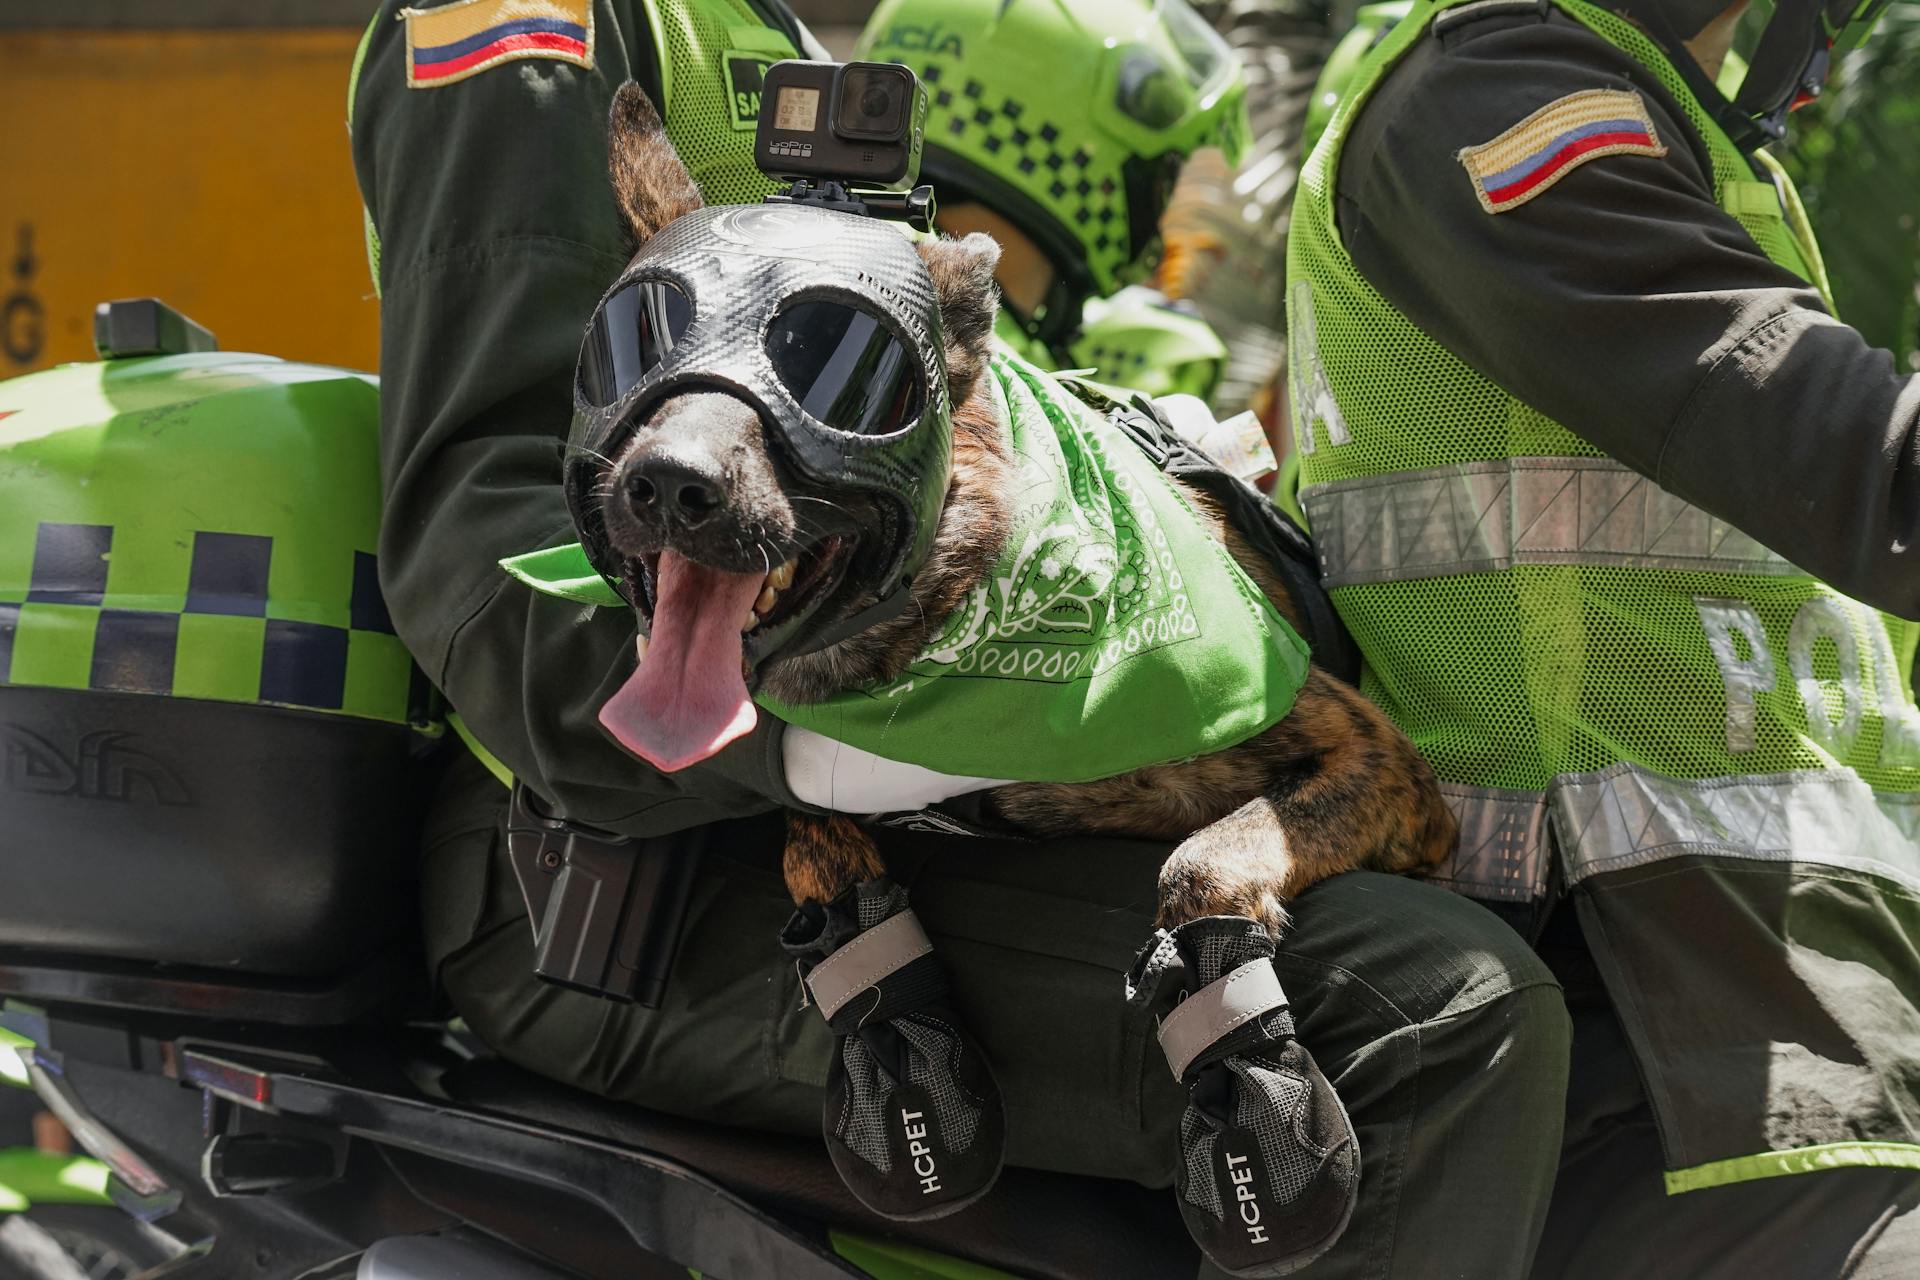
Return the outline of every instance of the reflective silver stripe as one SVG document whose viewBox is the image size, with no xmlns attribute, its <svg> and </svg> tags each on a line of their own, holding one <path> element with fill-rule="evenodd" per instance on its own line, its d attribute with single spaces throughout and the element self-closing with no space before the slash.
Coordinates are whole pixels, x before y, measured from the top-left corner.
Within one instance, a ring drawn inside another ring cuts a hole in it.
<svg viewBox="0 0 1920 1280">
<path fill-rule="evenodd" d="M 806 976 L 806 986 L 823 1017 L 830 1020 L 847 1002 L 912 961 L 932 951 L 932 945 L 913 912 L 905 910 L 864 931 L 813 967 Z"/>
<path fill-rule="evenodd" d="M 1593 565 L 1771 575 L 1799 575 L 1798 568 L 1724 521 L 1669 494 L 1648 479 L 1608 458 L 1511 458 L 1309 486 L 1301 492 L 1328 587 L 1496 571 L 1518 564 Z"/>
<path fill-rule="evenodd" d="M 1271 961 L 1259 958 L 1237 968 L 1186 998 L 1160 1022 L 1159 1040 L 1175 1079 L 1180 1081 L 1195 1058 L 1244 1023 L 1274 1009 L 1285 1008 L 1288 1002 Z"/>
<path fill-rule="evenodd" d="M 1442 781 L 1439 788 L 1459 823 L 1459 841 L 1449 858 L 1429 871 L 1428 880 L 1475 899 L 1527 903 L 1545 893 L 1551 863 L 1546 794 L 1539 792 L 1482 788 Z"/>
<path fill-rule="evenodd" d="M 1813 862 L 1890 877 L 1920 892 L 1920 793 L 1877 792 L 1848 769 L 1814 770 L 1700 780 L 1672 779 L 1622 763 L 1596 773 L 1561 777 L 1550 792 L 1554 826 L 1570 885 L 1599 874 L 1681 856 L 1703 854 L 1773 861 Z"/>
</svg>

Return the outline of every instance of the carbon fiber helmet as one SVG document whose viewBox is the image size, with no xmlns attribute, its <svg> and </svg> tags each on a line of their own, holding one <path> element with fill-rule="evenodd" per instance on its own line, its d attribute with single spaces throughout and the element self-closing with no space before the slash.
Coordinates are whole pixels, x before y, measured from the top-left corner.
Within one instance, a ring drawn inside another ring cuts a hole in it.
<svg viewBox="0 0 1920 1280">
<path fill-rule="evenodd" d="M 1009 218 L 1044 251 L 1073 296 L 1071 311 L 1087 296 L 1105 296 L 1152 267 L 1160 217 L 1182 163 L 1197 149 L 1217 145 L 1236 163 L 1246 143 L 1245 85 L 1238 61 L 1217 33 L 1182 0 L 881 0 L 859 41 L 854 58 L 903 62 L 925 80 L 931 96 L 922 172 L 945 200 L 964 194 Z"/>
<path fill-rule="evenodd" d="M 887 527 L 860 539 L 832 596 L 876 602 L 847 620 L 822 620 L 812 608 L 748 636 L 743 656 L 754 671 L 769 659 L 819 649 L 875 620 L 875 611 L 898 606 L 931 549 L 951 470 L 951 415 L 940 308 L 930 271 L 898 227 L 872 218 L 810 207 L 762 205 L 705 207 L 686 214 L 650 238 L 596 308 L 582 347 L 565 490 L 589 562 L 638 608 L 644 630 L 652 605 L 610 546 L 597 487 L 604 473 L 600 458 L 615 456 L 656 404 L 687 388 L 720 388 L 757 408 L 778 452 L 802 477 L 874 498 Z"/>
</svg>

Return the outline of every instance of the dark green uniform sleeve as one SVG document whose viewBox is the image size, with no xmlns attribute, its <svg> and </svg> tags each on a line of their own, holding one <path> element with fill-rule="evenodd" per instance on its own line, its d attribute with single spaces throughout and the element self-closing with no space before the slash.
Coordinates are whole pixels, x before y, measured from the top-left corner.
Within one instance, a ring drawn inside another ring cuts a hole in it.
<svg viewBox="0 0 1920 1280">
<path fill-rule="evenodd" d="M 1827 314 L 1816 291 L 1768 259 L 1742 227 L 1716 204 L 1709 162 L 1682 109 L 1638 62 L 1564 16 L 1512 16 L 1510 11 L 1430 32 L 1376 90 L 1355 121 L 1336 182 L 1340 230 L 1359 271 L 1409 318 L 1483 375 L 1669 491 L 1730 522 L 1834 587 L 1904 617 L 1920 617 L 1920 468 L 1920 379 L 1896 376 L 1891 356 Z M 1565 94 L 1596 88 L 1635 89 L 1646 102 L 1667 156 L 1606 156 L 1582 164 L 1535 198 L 1504 213 L 1485 213 L 1456 152 L 1490 140 Z"/>
<path fill-rule="evenodd" d="M 755 812 L 787 801 L 776 722 L 763 714 L 759 730 L 701 766 L 666 776 L 619 750 L 597 725 L 596 711 L 634 667 L 635 624 L 627 610 L 595 610 L 536 595 L 496 567 L 502 557 L 574 539 L 560 483 L 577 346 L 592 307 L 629 258 L 606 178 L 605 121 L 612 92 L 627 78 L 657 84 L 647 19 L 640 5 L 597 3 L 593 70 L 539 58 L 509 62 L 440 88 L 408 88 L 405 28 L 390 0 L 374 22 L 356 84 L 351 127 L 356 173 L 380 243 L 382 428 L 386 514 L 380 549 L 381 578 L 399 634 L 478 739 L 539 793 L 578 820 L 642 835 Z"/>
</svg>

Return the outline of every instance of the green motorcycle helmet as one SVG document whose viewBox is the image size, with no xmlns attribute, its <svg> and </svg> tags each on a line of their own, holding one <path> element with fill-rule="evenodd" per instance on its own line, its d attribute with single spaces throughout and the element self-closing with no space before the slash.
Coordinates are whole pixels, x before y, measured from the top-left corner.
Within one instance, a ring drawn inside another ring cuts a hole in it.
<svg viewBox="0 0 1920 1280">
<path fill-rule="evenodd" d="M 1211 395 L 1229 354 L 1220 337 L 1189 306 L 1175 303 L 1145 286 L 1132 286 L 1112 296 L 1088 301 L 1081 328 L 1067 351 L 1069 364 L 1093 369 L 1098 380 L 1138 391 L 1153 398 L 1184 393 L 1204 400 Z"/>
<path fill-rule="evenodd" d="M 1187 156 L 1216 145 L 1236 164 L 1249 134 L 1242 69 L 1223 39 L 1183 0 L 880 0 L 852 57 L 902 63 L 920 75 L 931 96 L 921 172 L 944 201 L 975 200 L 1011 219 L 1049 257 L 1069 296 L 1048 310 L 1077 316 L 1084 298 L 1109 294 L 1150 270 L 1157 256 L 1160 217 Z"/>
</svg>

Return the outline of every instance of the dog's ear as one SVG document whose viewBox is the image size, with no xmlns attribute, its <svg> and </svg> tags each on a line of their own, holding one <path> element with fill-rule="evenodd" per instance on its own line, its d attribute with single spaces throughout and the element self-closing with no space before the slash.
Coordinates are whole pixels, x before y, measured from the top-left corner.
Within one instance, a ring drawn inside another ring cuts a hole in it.
<svg viewBox="0 0 1920 1280">
<path fill-rule="evenodd" d="M 917 248 L 931 275 L 940 309 L 946 345 L 946 363 L 950 396 L 956 407 L 966 402 L 988 360 L 999 295 L 994 275 L 1002 250 L 993 238 L 975 231 L 958 240 L 946 239 L 921 243 Z"/>
<path fill-rule="evenodd" d="M 664 125 L 653 103 L 636 83 L 628 81 L 615 93 L 610 110 L 608 147 L 610 178 L 616 201 L 638 246 L 678 217 L 702 207 L 703 201 L 698 189 L 667 136 Z"/>
</svg>

